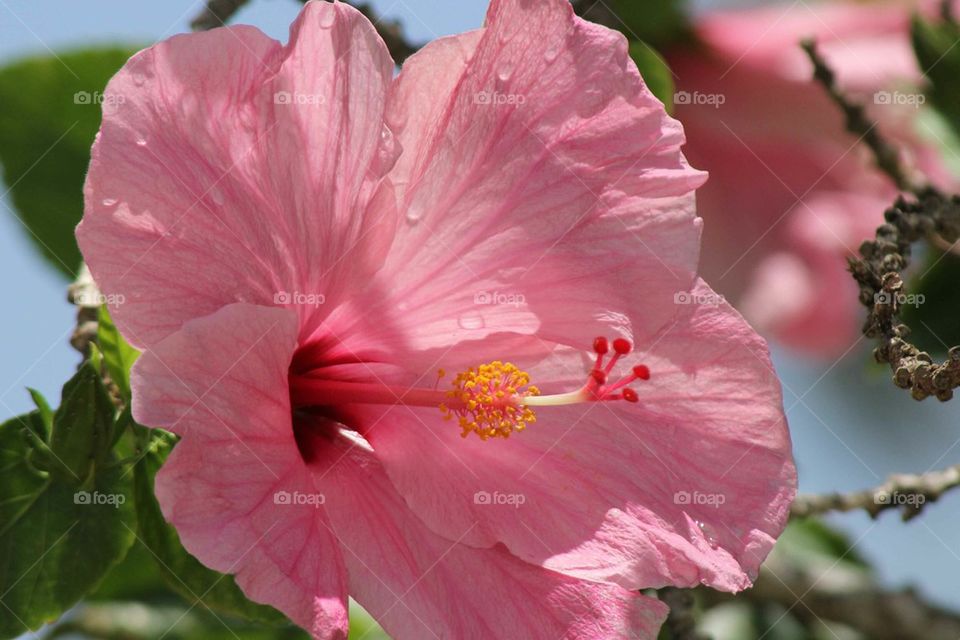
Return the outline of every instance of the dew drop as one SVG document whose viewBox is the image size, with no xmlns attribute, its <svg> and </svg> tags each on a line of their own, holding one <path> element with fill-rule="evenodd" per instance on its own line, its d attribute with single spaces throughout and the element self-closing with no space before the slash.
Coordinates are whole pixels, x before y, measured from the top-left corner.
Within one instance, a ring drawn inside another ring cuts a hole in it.
<svg viewBox="0 0 960 640">
<path fill-rule="evenodd" d="M 464 329 L 471 330 L 481 329 L 485 327 L 485 322 L 482 315 L 476 311 L 469 311 L 459 315 L 457 321 L 459 326 Z"/>
<path fill-rule="evenodd" d="M 552 63 L 559 55 L 561 47 L 559 42 L 558 42 L 550 45 L 550 46 L 544 53 L 544 60 L 548 63 Z"/>
<path fill-rule="evenodd" d="M 709 545 L 715 550 L 719 545 L 715 529 L 710 525 L 700 521 L 695 522 Z"/>
<path fill-rule="evenodd" d="M 384 125 L 381 131 L 381 143 L 378 152 L 377 160 L 380 171 L 385 172 L 390 170 L 396 162 L 402 150 L 400 143 L 396 140 L 390 128 Z"/>
<path fill-rule="evenodd" d="M 406 219 L 409 225 L 415 225 L 423 218 L 425 207 L 417 201 L 413 201 L 408 207 L 406 213 Z"/>
<path fill-rule="evenodd" d="M 514 70 L 512 66 L 505 65 L 498 69 L 497 74 L 498 79 L 502 82 L 507 82 L 511 79 Z"/>
<path fill-rule="evenodd" d="M 146 78 L 143 74 L 139 73 L 134 73 L 132 76 L 132 80 L 135 86 L 140 87 L 144 85 Z"/>
<path fill-rule="evenodd" d="M 140 135 L 139 134 L 135 140 L 135 143 L 139 146 L 146 146 L 148 142 L 146 137 Z"/>
</svg>

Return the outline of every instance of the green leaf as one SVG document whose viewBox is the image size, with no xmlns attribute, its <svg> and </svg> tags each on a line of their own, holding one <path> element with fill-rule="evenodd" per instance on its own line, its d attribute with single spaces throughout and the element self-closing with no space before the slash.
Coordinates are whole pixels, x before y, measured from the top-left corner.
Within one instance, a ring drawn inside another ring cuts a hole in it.
<svg viewBox="0 0 960 640">
<path fill-rule="evenodd" d="M 674 104 L 673 99 L 675 87 L 672 74 L 665 60 L 652 48 L 644 42 L 632 41 L 629 47 L 629 54 L 637 66 L 646 84 L 653 94 L 664 104 L 667 111 L 672 112 Z"/>
<path fill-rule="evenodd" d="M 122 561 L 111 570 L 96 590 L 85 598 L 85 602 L 117 600 L 134 600 L 142 602 L 160 602 L 179 603 L 181 599 L 169 590 L 165 581 L 160 574 L 158 566 L 149 550 L 140 541 L 135 541 Z"/>
<path fill-rule="evenodd" d="M 166 434 L 161 436 L 153 435 L 149 450 L 136 463 L 134 475 L 134 489 L 140 538 L 157 559 L 162 574 L 171 588 L 182 595 L 191 605 L 201 600 L 200 608 L 207 606 L 214 610 L 238 616 L 245 619 L 278 624 L 289 624 L 288 620 L 274 608 L 252 602 L 245 596 L 236 584 L 232 576 L 219 573 L 205 567 L 184 549 L 174 528 L 166 522 L 155 497 L 153 487 L 155 475 L 171 449 L 172 435 Z M 148 431 L 141 427 L 135 427 L 142 435 Z"/>
<path fill-rule="evenodd" d="M 130 383 L 129 378 L 131 368 L 140 353 L 129 344 L 118 331 L 109 314 L 106 305 L 100 307 L 98 322 L 98 341 L 103 357 L 104 363 L 112 381 L 116 384 L 122 395 L 128 404 L 131 397 Z"/>
<path fill-rule="evenodd" d="M 105 461 L 114 442 L 113 436 L 115 408 L 101 380 L 97 369 L 89 361 L 83 364 L 75 376 L 63 386 L 61 404 L 53 418 L 53 426 L 50 438 L 50 448 L 54 457 L 49 469 L 64 480 L 78 485 L 84 483 L 97 466 Z"/>
<path fill-rule="evenodd" d="M 920 348 L 934 354 L 944 354 L 949 347 L 960 345 L 960 292 L 957 285 L 960 281 L 960 256 L 950 252 L 933 251 L 930 255 L 917 281 L 909 286 L 902 307 L 902 318 L 911 329 L 910 340 Z"/>
<path fill-rule="evenodd" d="M 45 397 L 36 389 L 28 388 L 30 394 L 45 428 L 45 432 L 41 435 L 45 440 L 52 428 L 54 412 Z"/>
<path fill-rule="evenodd" d="M 955 45 L 960 39 L 960 25 L 952 21 L 931 21 L 915 15 L 912 26 L 912 38 L 914 50 L 920 66 L 931 84 L 928 93 L 934 106 L 945 116 L 955 132 L 960 133 L 960 84 L 957 80 L 960 76 L 960 49 Z"/>
<path fill-rule="evenodd" d="M 39 411 L 0 424 L 0 467 L 4 476 L 0 488 L 0 585 L 4 586 L 0 610 L 0 638 L 12 638 L 58 617 L 96 587 L 112 566 L 123 558 L 133 539 L 134 516 L 128 478 L 124 478 L 121 466 L 106 464 L 98 467 L 82 491 L 72 482 L 63 482 L 57 475 L 43 473 L 30 461 L 35 452 L 23 431 L 31 431 L 35 439 L 44 431 Z"/>
<path fill-rule="evenodd" d="M 92 49 L 26 59 L 0 69 L 0 159 L 4 181 L 9 188 L 16 213 L 29 237 L 51 265 L 68 277 L 74 277 L 82 259 L 72 233 L 81 216 L 83 207 L 82 188 L 93 140 L 100 123 L 100 104 L 107 81 L 131 55 L 132 50 L 124 48 Z"/>
</svg>

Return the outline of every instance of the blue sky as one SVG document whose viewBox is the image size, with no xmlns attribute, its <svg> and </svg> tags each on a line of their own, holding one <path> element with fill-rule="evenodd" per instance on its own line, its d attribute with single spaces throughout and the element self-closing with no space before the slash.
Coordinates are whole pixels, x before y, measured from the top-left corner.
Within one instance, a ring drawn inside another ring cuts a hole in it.
<svg viewBox="0 0 960 640">
<path fill-rule="evenodd" d="M 894 391 L 883 373 L 868 368 L 868 345 L 854 347 L 851 358 L 838 364 L 804 362 L 788 352 L 775 349 L 775 360 L 781 375 L 801 476 L 801 488 L 806 491 L 847 490 L 876 485 L 892 472 L 918 472 L 960 463 L 960 400 L 948 405 L 912 402 L 904 393 Z M 74 323 L 74 312 L 65 300 L 65 283 L 38 258 L 26 241 L 19 222 L 5 210 L 0 217 L 0 273 L 7 274 L 0 325 L 3 341 L 3 365 L 0 369 L 0 411 L 7 417 L 31 408 L 24 386 L 38 387 L 53 401 L 79 359 L 66 343 Z M 99 0 L 0 0 L 0 63 L 19 57 L 97 43 L 149 43 L 185 30 L 202 3 L 197 0 L 165 0 L 161 2 L 127 2 Z M 895 585 L 917 584 L 935 598 L 960 607 L 956 576 L 960 568 L 960 491 L 927 508 L 923 516 L 904 526 L 891 512 L 875 524 L 862 514 L 841 515 L 833 519 L 857 541 L 857 551 L 875 561 L 884 577 Z M 412 39 L 423 40 L 480 26 L 486 3 L 479 0 L 448 1 L 441 0 L 377 0 L 372 3 L 385 15 L 401 20 Z M 256 25 L 275 38 L 285 40 L 288 26 L 300 6 L 293 0 L 253 0 L 236 20 Z"/>
</svg>

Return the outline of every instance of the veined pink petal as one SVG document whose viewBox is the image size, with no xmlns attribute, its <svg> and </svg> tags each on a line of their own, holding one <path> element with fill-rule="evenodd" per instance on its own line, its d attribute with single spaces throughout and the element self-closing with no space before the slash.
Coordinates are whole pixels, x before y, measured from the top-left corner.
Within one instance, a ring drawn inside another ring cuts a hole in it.
<svg viewBox="0 0 960 640">
<path fill-rule="evenodd" d="M 381 120 L 394 65 L 370 22 L 345 3 L 310 2 L 291 27 L 291 42 L 286 48 L 250 27 L 233 27 L 171 38 L 135 55 L 109 84 L 106 92 L 124 98 L 117 108 L 105 113 L 85 187 L 86 212 L 76 234 L 85 257 L 102 291 L 124 295 L 124 304 L 110 309 L 127 338 L 138 347 L 149 346 L 178 328 L 187 319 L 203 316 L 232 301 L 284 305 L 284 294 L 323 296 L 326 306 L 296 305 L 302 316 L 319 316 L 378 266 L 392 233 L 394 215 L 391 194 L 377 191 L 380 176 L 392 166 L 397 149 Z"/>
<path fill-rule="evenodd" d="M 662 602 L 614 585 L 579 580 L 523 562 L 501 548 L 475 549 L 432 532 L 412 513 L 386 477 L 375 453 L 364 443 L 353 442 L 341 436 L 332 442 L 322 442 L 311 465 L 317 486 L 328 496 L 325 506 L 333 531 L 342 547 L 350 581 L 350 592 L 397 640 L 435 638 L 479 639 L 498 638 L 568 638 L 572 640 L 593 640 L 597 638 L 632 638 L 654 640 L 668 609 Z M 460 537 L 469 535 L 470 524 Z"/>
<path fill-rule="evenodd" d="M 165 517 L 175 526 L 185 548 L 211 569 L 235 575 L 238 584 L 252 600 L 273 605 L 319 638 L 347 638 L 346 571 L 312 479 L 298 451 L 291 426 L 291 411 L 287 389 L 287 366 L 297 340 L 296 314 L 288 310 L 232 304 L 203 319 L 189 321 L 182 329 L 156 344 L 136 362 L 132 378 L 134 393 L 133 412 L 138 422 L 171 430 L 183 436 L 156 477 L 155 490 Z"/>
<path fill-rule="evenodd" d="M 402 336 L 412 351 L 448 348 L 504 332 L 539 335 L 532 341 L 536 348 L 551 340 L 586 341 L 620 323 L 618 314 L 634 311 L 642 299 L 645 313 L 634 316 L 648 330 L 659 326 L 671 315 L 664 298 L 689 287 L 696 267 L 698 235 L 692 192 L 706 177 L 688 166 L 680 153 L 684 133 L 642 83 L 622 35 L 575 17 L 569 4 L 561 0 L 533 2 L 493 1 L 483 30 L 434 42 L 408 60 L 391 92 L 387 119 L 405 151 L 390 175 L 400 201 L 401 221 L 383 272 L 384 286 L 374 289 L 367 312 L 392 309 L 397 324 L 381 329 Z M 436 359 L 432 354 L 414 362 L 419 365 Z"/>
<path fill-rule="evenodd" d="M 779 388 L 764 342 L 702 282 L 688 294 L 688 304 L 676 305 L 677 316 L 657 333 L 636 338 L 638 351 L 628 361 L 648 364 L 652 379 L 634 384 L 640 403 L 593 403 L 562 407 L 537 407 L 537 421 L 507 441 L 482 441 L 473 437 L 462 439 L 456 423 L 441 421 L 436 411 L 394 407 L 367 412 L 367 436 L 401 495 L 430 528 L 451 539 L 483 547 L 504 543 L 518 557 L 579 577 L 614 581 L 633 589 L 669 584 L 692 585 L 703 583 L 725 590 L 746 589 L 786 522 L 797 483 Z M 591 366 L 584 353 L 565 349 L 528 368 L 534 383 L 550 394 L 578 387 Z"/>
</svg>

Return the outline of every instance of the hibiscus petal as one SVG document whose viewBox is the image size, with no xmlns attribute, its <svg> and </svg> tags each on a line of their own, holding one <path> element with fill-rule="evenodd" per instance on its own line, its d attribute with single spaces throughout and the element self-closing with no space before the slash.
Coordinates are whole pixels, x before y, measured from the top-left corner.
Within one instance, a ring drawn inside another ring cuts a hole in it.
<svg viewBox="0 0 960 640">
<path fill-rule="evenodd" d="M 155 490 L 164 515 L 176 528 L 186 549 L 211 569 L 236 575 L 237 583 L 250 599 L 276 607 L 319 638 L 347 638 L 346 572 L 311 476 L 300 456 L 291 425 L 287 371 L 297 335 L 296 315 L 286 310 L 235 303 L 205 318 L 187 322 L 182 329 L 156 344 L 140 358 L 133 369 L 134 415 L 139 423 L 171 430 L 183 436 L 156 477 Z"/>
<path fill-rule="evenodd" d="M 644 301 L 643 327 L 656 328 L 670 317 L 663 297 L 691 286 L 696 263 L 699 225 L 695 220 L 692 191 L 706 176 L 689 168 L 681 154 L 682 130 L 644 85 L 621 35 L 575 17 L 568 1 L 492 1 L 484 30 L 433 42 L 408 60 L 390 94 L 388 120 L 405 150 L 391 174 L 402 212 L 394 244 L 382 274 L 391 281 L 370 295 L 369 310 L 392 309 L 399 325 L 382 325 L 385 342 L 401 336 L 412 350 L 437 349 L 503 332 L 533 334 L 549 340 L 590 340 L 600 328 L 618 324 L 618 315 L 633 311 Z M 430 361 L 411 356 L 410 364 Z"/>
<path fill-rule="evenodd" d="M 648 363 L 653 378 L 633 385 L 640 397 L 639 404 L 599 403 L 537 408 L 537 422 L 506 441 L 461 437 L 458 425 L 441 420 L 439 412 L 398 407 L 365 409 L 365 433 L 406 502 L 434 532 L 485 548 L 503 542 L 516 556 L 578 577 L 616 581 L 628 588 L 705 583 L 720 589 L 737 590 L 747 587 L 785 524 L 796 481 L 779 385 L 769 362 L 766 345 L 727 304 L 710 305 L 712 291 L 701 282 L 689 295 L 708 304 L 677 305 L 677 317 L 658 335 L 646 337 L 631 360 Z M 590 365 L 584 353 L 566 349 L 529 368 L 534 382 L 549 380 L 545 393 L 563 392 L 582 384 Z"/>
<path fill-rule="evenodd" d="M 342 546 L 352 594 L 396 640 L 435 638 L 566 638 L 570 639 L 619 638 L 655 639 L 668 610 L 662 602 L 614 585 L 579 580 L 520 561 L 503 548 L 477 549 L 440 537 L 426 528 L 404 503 L 365 442 L 340 437 L 330 446 L 322 446 L 311 466 L 319 488 L 324 491 L 332 530 Z M 467 535 L 472 524 L 460 533 Z"/>
<path fill-rule="evenodd" d="M 310 2 L 292 26 L 290 44 L 285 48 L 252 27 L 233 27 L 173 37 L 135 55 L 111 81 L 106 92 L 117 97 L 118 107 L 105 112 L 85 188 L 85 218 L 76 232 L 82 251 L 100 288 L 125 302 L 110 309 L 125 336 L 139 347 L 149 346 L 178 328 L 187 319 L 203 316 L 231 302 L 292 303 L 294 293 L 311 295 L 327 305 L 297 305 L 300 316 L 322 316 L 324 308 L 332 308 L 353 277 L 362 278 L 375 268 L 393 233 L 392 197 L 378 188 L 381 175 L 391 168 L 397 149 L 381 120 L 394 65 L 371 24 L 357 11 L 344 3 Z"/>
</svg>

